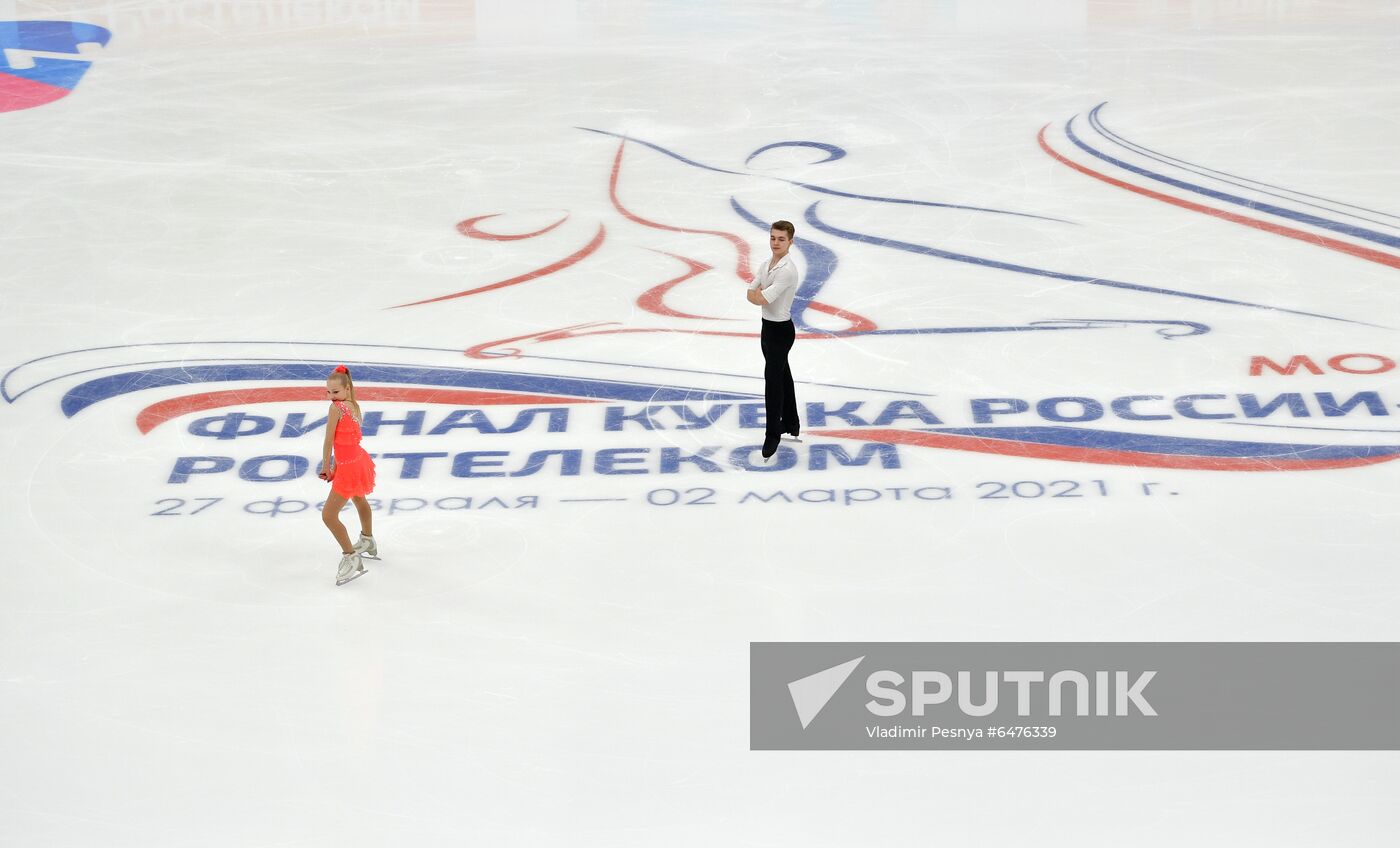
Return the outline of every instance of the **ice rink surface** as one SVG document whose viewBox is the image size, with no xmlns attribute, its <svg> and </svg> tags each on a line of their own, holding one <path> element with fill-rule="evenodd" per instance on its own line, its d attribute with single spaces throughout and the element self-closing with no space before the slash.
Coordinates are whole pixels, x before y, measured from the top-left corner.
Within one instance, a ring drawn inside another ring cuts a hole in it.
<svg viewBox="0 0 1400 848">
<path fill-rule="evenodd" d="M 0 391 L 0 844 L 8 846 L 213 846 L 1378 845 L 1392 839 L 1400 762 L 1378 752 L 750 752 L 747 730 L 750 641 L 1393 641 L 1398 638 L 1400 225 L 1398 12 L 1391 2 L 1065 0 L 771 3 L 357 0 L 0 2 L 0 21 L 76 22 L 0 28 L 0 246 Z M 318 518 L 325 373 L 338 362 L 354 369 L 379 470 L 375 526 L 384 559 L 354 584 L 333 586 L 338 550 Z M 795 223 L 801 280 L 793 356 L 805 438 L 763 464 L 758 312 L 742 295 L 778 218 Z"/>
</svg>

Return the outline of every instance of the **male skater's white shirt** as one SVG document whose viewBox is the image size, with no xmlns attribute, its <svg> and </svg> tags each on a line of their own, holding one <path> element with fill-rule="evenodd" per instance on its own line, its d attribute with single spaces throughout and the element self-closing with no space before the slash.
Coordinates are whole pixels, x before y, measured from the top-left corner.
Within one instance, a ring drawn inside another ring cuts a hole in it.
<svg viewBox="0 0 1400 848">
<path fill-rule="evenodd" d="M 762 317 L 767 320 L 778 322 L 791 320 L 791 305 L 798 288 L 799 278 L 796 266 L 788 253 L 775 266 L 770 268 L 771 259 L 763 264 L 755 276 L 753 288 L 761 292 L 768 303 L 762 306 Z"/>
</svg>

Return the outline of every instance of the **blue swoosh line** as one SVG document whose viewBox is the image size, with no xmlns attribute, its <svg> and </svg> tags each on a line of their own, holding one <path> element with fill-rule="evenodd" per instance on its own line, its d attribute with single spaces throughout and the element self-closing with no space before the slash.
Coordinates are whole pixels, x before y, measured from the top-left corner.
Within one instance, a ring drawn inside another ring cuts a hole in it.
<svg viewBox="0 0 1400 848">
<path fill-rule="evenodd" d="M 1035 214 L 938 202 L 855 194 L 766 174 L 735 171 L 705 164 L 685 157 L 659 145 L 628 135 L 586 127 L 574 127 L 581 130 L 633 142 L 649 148 L 693 167 L 714 172 L 732 175 L 776 180 L 816 192 L 846 198 L 885 203 L 956 209 L 1029 218 L 1040 220 L 1077 225 L 1077 222 Z"/>
<path fill-rule="evenodd" d="M 1102 323 L 1115 319 L 1092 319 L 1056 324 L 1034 322 L 1029 325 L 912 328 L 834 331 L 811 326 L 802 316 L 810 303 L 819 293 L 833 274 L 838 262 L 835 252 L 805 236 L 793 244 L 807 258 L 807 274 L 794 298 L 793 321 L 803 331 L 841 338 L 882 335 L 913 335 L 1024 332 L 1096 329 L 1110 328 L 1112 324 Z M 1201 334 L 1210 331 L 1208 326 L 1190 321 L 1167 321 L 1124 320 L 1118 323 L 1167 324 L 1187 326 L 1195 331 L 1180 336 Z M 731 197 L 730 202 L 734 211 L 759 230 L 767 231 L 769 224 L 744 208 L 735 198 Z"/>
<path fill-rule="evenodd" d="M 210 358 L 206 360 L 154 360 L 142 363 L 125 363 L 71 372 L 41 382 L 27 388 L 12 396 L 8 393 L 7 384 L 13 374 L 26 366 L 51 359 L 77 354 L 145 347 L 170 347 L 182 345 L 281 345 L 288 344 L 331 347 L 357 347 L 377 349 L 406 350 L 451 353 L 460 353 L 460 348 L 436 348 L 432 347 L 332 342 L 291 342 L 284 340 L 231 340 L 227 341 L 178 341 L 139 343 L 99 346 L 45 355 L 28 360 L 10 368 L 0 380 L 0 397 L 12 404 L 25 394 L 43 385 L 68 376 L 113 368 L 128 367 L 132 365 L 190 361 L 227 361 L 216 358 Z"/>
<path fill-rule="evenodd" d="M 1238 426 L 1245 426 L 1271 428 L 1306 430 L 1330 432 L 1350 432 L 1400 434 L 1400 430 L 1393 430 L 1362 428 L 1323 427 L 1299 425 L 1287 425 L 1248 421 L 1226 421 L 1221 423 Z"/>
<path fill-rule="evenodd" d="M 838 229 L 821 221 L 816 213 L 819 202 L 811 205 L 806 211 L 805 221 L 820 231 L 846 239 L 908 252 L 1024 274 L 1153 294 L 1278 312 L 1351 324 L 1385 328 L 1378 325 L 1332 316 L 1228 299 L 1209 295 L 1185 292 L 1093 277 L 1056 272 L 941 250 L 936 248 Z"/>
<path fill-rule="evenodd" d="M 519 354 L 520 358 L 526 358 L 534 360 L 566 362 L 584 364 L 598 364 L 622 367 L 644 368 L 698 374 L 706 376 L 724 376 L 755 380 L 762 380 L 763 376 L 736 374 L 725 372 L 711 372 L 697 370 L 633 364 L 528 354 Z M 794 383 L 827 388 L 837 388 L 913 397 L 937 397 L 935 393 L 920 391 L 887 389 L 799 380 L 795 379 Z"/>
<path fill-rule="evenodd" d="M 181 366 L 190 362 L 208 362 L 227 363 L 231 361 L 246 362 L 274 362 L 281 363 L 287 360 L 279 358 L 267 358 L 245 357 L 234 360 L 223 357 L 205 357 L 201 358 L 188 358 L 126 362 L 69 372 L 44 380 L 25 389 L 8 402 L 13 403 L 25 394 L 53 382 L 80 375 L 140 366 L 163 365 L 172 365 Z M 328 365 L 335 360 L 302 360 L 306 362 L 318 361 Z M 363 360 L 356 364 L 366 364 Z M 377 364 L 393 364 L 391 363 L 373 363 Z"/>
<path fill-rule="evenodd" d="M 1342 214 L 1382 226 L 1395 228 L 1396 224 L 1379 221 L 1348 213 L 1331 207 L 1343 207 L 1400 221 L 1400 216 L 1298 191 L 1288 188 L 1213 169 L 1168 155 L 1125 139 L 1106 127 L 1099 115 L 1099 111 L 1108 104 L 1106 100 L 1092 109 L 1089 114 L 1090 125 L 1103 136 L 1123 147 L 1160 162 L 1177 166 L 1202 176 L 1215 178 L 1232 185 L 1258 191 L 1269 196 L 1304 204 L 1338 214 Z M 1274 189 L 1288 194 L 1277 194 L 1262 189 Z M 1311 203 L 1297 198 L 1306 198 L 1323 203 Z"/>
<path fill-rule="evenodd" d="M 1211 332 L 1210 326 L 1196 321 L 1156 319 L 1123 319 L 1107 318 L 1081 319 L 1044 319 L 1031 324 L 1071 324 L 1100 326 L 1105 325 L 1158 325 L 1157 334 L 1165 339 L 1182 338 Z M 1186 332 L 1171 332 L 1176 327 L 1184 328 Z"/>
<path fill-rule="evenodd" d="M 192 362 L 229 362 L 229 358 L 173 359 L 131 363 L 122 363 L 66 373 L 35 384 L 12 396 L 5 389 L 5 383 L 16 371 L 30 364 L 75 354 L 146 347 L 174 346 L 188 344 L 213 345 L 250 345 L 255 344 L 274 345 L 291 344 L 328 347 L 421 351 L 460 354 L 460 348 L 451 348 L 335 342 L 300 342 L 255 340 L 251 341 L 219 341 L 140 343 L 102 346 L 44 355 L 13 366 L 0 380 L 0 397 L 12 404 L 31 391 L 52 382 L 80 374 L 141 365 Z M 522 354 L 521 358 L 632 368 L 714 376 L 762 379 L 746 375 L 678 368 L 656 365 Z M 881 393 L 917 396 L 933 396 L 923 392 L 801 381 L 813 386 L 851 389 Z M 269 359 L 263 360 L 241 357 L 233 361 L 286 361 L 281 359 Z M 389 365 L 396 363 L 374 363 Z"/>
<path fill-rule="evenodd" d="M 1066 136 L 1080 149 L 1106 162 L 1133 173 L 1180 189 L 1235 205 L 1259 211 L 1391 247 L 1400 248 L 1400 237 L 1393 236 L 1269 204 L 1255 201 L 1212 190 L 1140 168 L 1092 148 L 1084 142 L 1074 133 L 1072 125 L 1075 119 L 1071 118 L 1065 125 Z"/>
<path fill-rule="evenodd" d="M 814 330 L 834 337 L 852 337 L 896 335 L 968 334 L 983 333 L 1042 332 L 1114 329 L 1121 326 L 1121 322 L 1112 322 L 1112 319 L 1106 319 L 1103 323 L 1090 323 L 1081 322 L 1071 325 L 1061 325 L 1033 323 L 1026 325 L 1000 325 L 945 327 L 881 329 L 865 331 L 836 331 Z M 1182 335 L 1195 335 L 1199 333 L 1184 334 Z"/>
<path fill-rule="evenodd" d="M 801 147 L 821 150 L 827 154 L 826 158 L 809 164 L 821 164 L 843 158 L 847 155 L 846 151 L 838 146 L 822 142 L 808 141 L 788 141 L 786 142 L 776 142 L 762 146 L 749 155 L 745 162 L 746 167 L 756 158 L 769 150 L 787 147 Z"/>
</svg>

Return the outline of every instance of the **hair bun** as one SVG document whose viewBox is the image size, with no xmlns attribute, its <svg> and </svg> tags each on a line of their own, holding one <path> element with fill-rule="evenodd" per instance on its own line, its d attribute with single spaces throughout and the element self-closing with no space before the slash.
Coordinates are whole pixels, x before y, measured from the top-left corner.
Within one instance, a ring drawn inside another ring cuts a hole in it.
<svg viewBox="0 0 1400 848">
<path fill-rule="evenodd" d="M 344 373 L 349 374 L 349 369 L 345 365 L 341 364 L 336 366 L 334 370 L 335 373 Z"/>
</svg>

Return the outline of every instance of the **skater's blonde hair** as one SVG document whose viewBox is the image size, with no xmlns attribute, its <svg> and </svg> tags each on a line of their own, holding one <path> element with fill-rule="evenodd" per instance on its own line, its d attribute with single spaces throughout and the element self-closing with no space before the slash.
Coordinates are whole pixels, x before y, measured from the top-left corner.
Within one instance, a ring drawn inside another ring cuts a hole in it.
<svg viewBox="0 0 1400 848">
<path fill-rule="evenodd" d="M 344 364 L 336 366 L 327 379 L 337 382 L 346 388 L 348 400 L 352 402 L 356 402 L 353 379 L 349 369 Z"/>
</svg>

